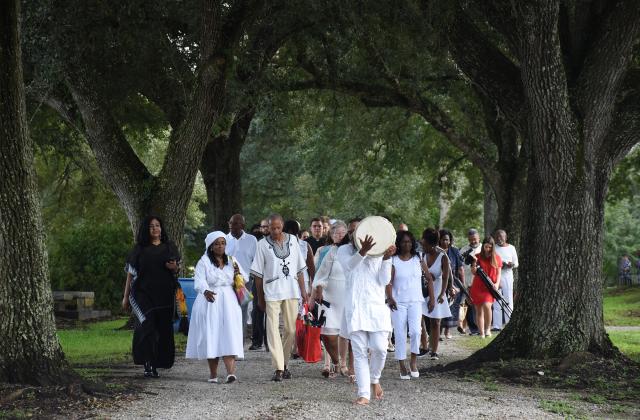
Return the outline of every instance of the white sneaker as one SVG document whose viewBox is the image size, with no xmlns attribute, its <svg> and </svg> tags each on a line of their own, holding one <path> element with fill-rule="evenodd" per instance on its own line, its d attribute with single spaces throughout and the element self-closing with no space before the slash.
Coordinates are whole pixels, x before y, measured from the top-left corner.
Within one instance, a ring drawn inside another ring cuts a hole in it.
<svg viewBox="0 0 640 420">
<path fill-rule="evenodd" d="M 413 378 L 418 378 L 419 376 L 419 371 L 410 371 L 410 376 Z"/>
<path fill-rule="evenodd" d="M 409 375 L 402 375 L 402 372 L 400 375 L 400 379 L 403 380 L 410 380 L 411 376 Z"/>
</svg>

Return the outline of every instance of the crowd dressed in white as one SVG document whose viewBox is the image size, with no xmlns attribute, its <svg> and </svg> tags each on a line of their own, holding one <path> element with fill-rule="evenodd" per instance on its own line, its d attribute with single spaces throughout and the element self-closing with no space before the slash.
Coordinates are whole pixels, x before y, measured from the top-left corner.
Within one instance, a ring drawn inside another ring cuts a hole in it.
<svg viewBox="0 0 640 420">
<path fill-rule="evenodd" d="M 356 239 L 354 233 L 361 219 L 353 219 L 348 222 L 318 218 L 311 219 L 310 232 L 301 230 L 299 223 L 273 214 L 246 233 L 244 216 L 237 214 L 229 219 L 229 233 L 214 230 L 205 237 L 205 251 L 195 267 L 194 286 L 197 295 L 191 311 L 186 352 L 186 357 L 209 361 L 209 382 L 218 384 L 218 362 L 221 357 L 227 372 L 226 383 L 237 381 L 235 361 L 244 358 L 244 325 L 252 325 L 251 351 L 266 349 L 271 354 L 274 382 L 290 379 L 289 359 L 296 356 L 296 321 L 306 308 L 316 314 L 322 312 L 326 319 L 320 331 L 326 360 L 320 373 L 328 379 L 343 375 L 358 386 L 355 404 L 366 405 L 372 398 L 382 399 L 383 391 L 380 381 L 388 352 L 394 351 L 400 367 L 400 378 L 404 380 L 419 378 L 417 359 L 421 357 L 439 358 L 439 342 L 451 338 L 450 328 L 457 329 L 460 334 L 474 334 L 483 338 L 502 328 L 510 319 L 475 274 L 481 266 L 509 306 L 513 308 L 513 271 L 518 265 L 516 249 L 507 242 L 506 233 L 501 230 L 481 241 L 475 228 L 468 231 L 469 243 L 459 250 L 453 246 L 453 235 L 447 230 L 425 229 L 419 240 L 415 240 L 405 224 L 398 225 L 395 243 L 373 257 L 369 252 L 375 245 L 375 234 Z M 241 275 L 253 293 L 253 302 L 240 306 L 233 288 L 234 278 Z M 471 264 L 465 265 L 461 256 L 466 253 L 471 256 Z"/>
</svg>

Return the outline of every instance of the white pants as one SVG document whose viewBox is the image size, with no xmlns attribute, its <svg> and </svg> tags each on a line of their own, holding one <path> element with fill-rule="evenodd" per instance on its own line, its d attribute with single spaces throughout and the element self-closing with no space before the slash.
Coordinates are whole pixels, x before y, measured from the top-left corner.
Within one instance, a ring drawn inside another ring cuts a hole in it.
<svg viewBox="0 0 640 420">
<path fill-rule="evenodd" d="M 387 352 L 389 331 L 383 331 L 372 332 L 366 331 L 353 331 L 350 336 L 354 359 L 354 366 L 358 389 L 357 394 L 358 398 L 363 397 L 370 400 L 370 390 L 371 384 L 378 384 L 385 363 Z M 371 360 L 369 365 L 368 354 L 369 350 L 371 354 Z"/>
<path fill-rule="evenodd" d="M 415 302 L 403 303 L 397 302 L 397 309 L 391 312 L 392 321 L 395 335 L 395 356 L 396 360 L 406 360 L 406 345 L 407 327 L 408 325 L 410 340 L 410 352 L 418 355 L 420 351 L 421 325 L 422 313 L 422 302 Z"/>
<path fill-rule="evenodd" d="M 501 305 L 497 302 L 494 302 L 492 309 L 492 328 L 502 328 L 509 322 L 510 318 L 508 314 L 503 312 Z M 509 305 L 512 311 L 513 309 L 513 277 L 506 276 L 501 279 L 500 286 L 500 291 L 505 300 Z M 504 317 L 504 324 L 503 321 L 503 315 Z"/>
</svg>

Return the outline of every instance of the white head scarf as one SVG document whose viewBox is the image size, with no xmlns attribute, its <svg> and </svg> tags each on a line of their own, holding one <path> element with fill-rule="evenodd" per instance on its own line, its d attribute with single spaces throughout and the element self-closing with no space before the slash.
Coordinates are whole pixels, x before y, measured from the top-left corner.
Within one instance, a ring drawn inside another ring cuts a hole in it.
<svg viewBox="0 0 640 420">
<path fill-rule="evenodd" d="M 226 236 L 223 232 L 219 231 L 213 231 L 215 232 L 211 232 L 206 236 L 205 241 L 205 253 L 206 255 L 207 251 L 211 245 L 212 244 L 218 239 L 222 237 L 223 238 L 227 237 Z"/>
</svg>

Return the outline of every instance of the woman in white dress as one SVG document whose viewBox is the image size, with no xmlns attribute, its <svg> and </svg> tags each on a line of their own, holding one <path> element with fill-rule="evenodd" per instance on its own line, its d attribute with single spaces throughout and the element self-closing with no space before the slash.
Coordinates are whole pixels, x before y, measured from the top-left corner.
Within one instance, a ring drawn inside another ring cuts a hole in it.
<svg viewBox="0 0 640 420">
<path fill-rule="evenodd" d="M 433 360 L 437 360 L 439 356 L 437 352 L 438 348 L 440 332 L 440 323 L 441 319 L 451 317 L 451 314 L 446 294 L 446 291 L 450 272 L 449 265 L 449 260 L 445 252 L 441 249 L 436 247 L 439 241 L 439 234 L 437 230 L 428 227 L 423 233 L 422 238 L 422 245 L 425 252 L 421 259 L 426 263 L 428 270 L 434 278 L 434 283 L 433 287 L 434 291 L 435 303 L 429 302 L 430 298 L 425 299 L 423 306 L 423 314 L 430 319 L 430 346 L 431 350 L 430 357 Z M 429 311 L 430 303 L 433 304 L 433 309 Z"/>
<path fill-rule="evenodd" d="M 243 268 L 233 259 L 225 254 L 226 241 L 224 232 L 217 231 L 209 233 L 205 239 L 206 251 L 196 265 L 194 279 L 194 288 L 197 294 L 192 311 L 186 351 L 186 358 L 207 359 L 210 371 L 209 383 L 218 383 L 217 372 L 219 358 L 222 357 L 227 371 L 226 383 L 230 383 L 236 381 L 235 368 L 235 357 L 244 357 L 242 330 L 242 316 L 241 309 L 232 286 L 234 275 L 239 272 L 246 279 L 246 274 Z"/>
<path fill-rule="evenodd" d="M 324 313 L 327 321 L 321 330 L 321 337 L 327 352 L 331 360 L 331 365 L 323 368 L 322 373 L 323 377 L 335 377 L 338 364 L 340 363 L 340 370 L 343 375 L 349 374 L 346 365 L 346 355 L 348 348 L 347 340 L 339 336 L 343 316 L 346 280 L 343 268 L 337 257 L 338 247 L 342 244 L 347 232 L 347 225 L 341 221 L 335 221 L 330 229 L 331 245 L 327 245 L 321 248 L 326 250 L 324 257 L 320 263 L 313 282 L 313 302 L 319 305 L 318 314 Z"/>
<path fill-rule="evenodd" d="M 399 362 L 400 374 L 402 380 L 419 377 L 417 365 L 417 357 L 420 352 L 421 324 L 422 316 L 422 304 L 425 300 L 422 296 L 422 271 L 421 262 L 416 249 L 416 242 L 410 231 L 398 231 L 396 241 L 396 255 L 392 257 L 392 265 L 391 282 L 386 288 L 387 303 L 392 311 L 391 315 L 395 337 L 395 357 Z M 409 331 L 411 356 L 409 370 L 405 367 L 406 354 L 406 345 L 407 327 Z"/>
</svg>

